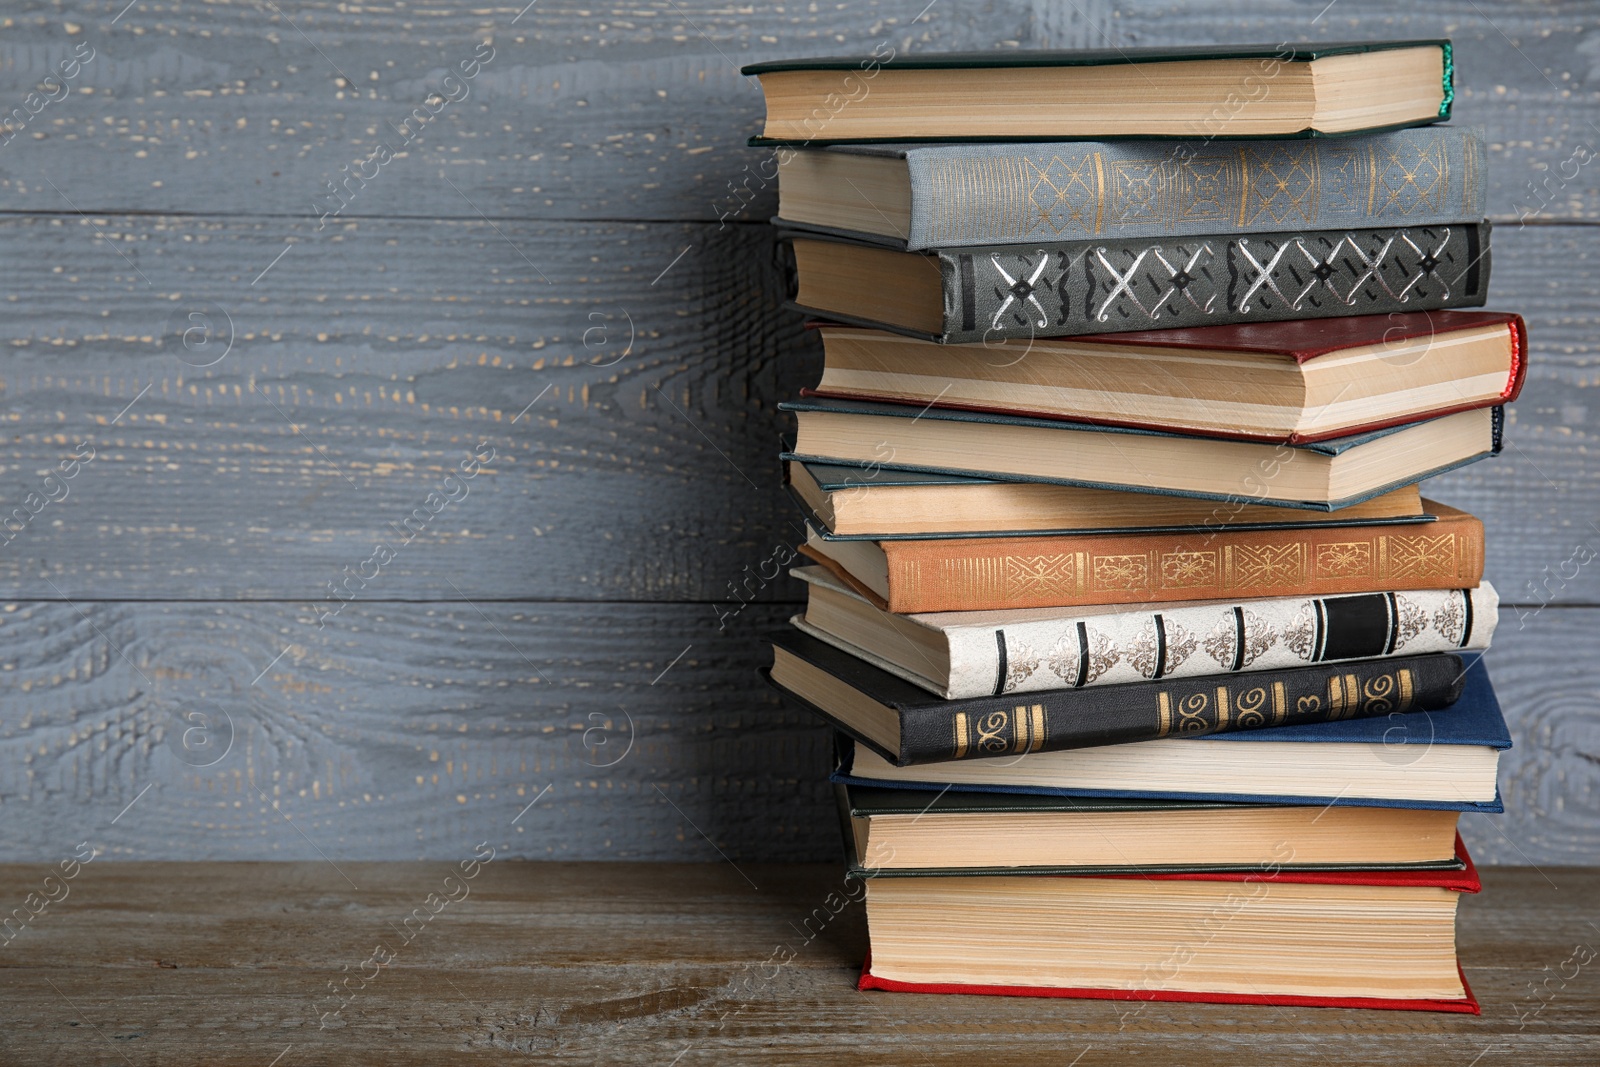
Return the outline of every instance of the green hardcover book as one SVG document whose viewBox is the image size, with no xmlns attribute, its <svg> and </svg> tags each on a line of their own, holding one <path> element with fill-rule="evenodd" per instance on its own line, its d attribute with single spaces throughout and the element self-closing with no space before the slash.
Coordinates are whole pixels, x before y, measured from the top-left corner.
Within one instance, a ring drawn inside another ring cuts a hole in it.
<svg viewBox="0 0 1600 1067">
<path fill-rule="evenodd" d="M 1448 119 L 1453 95 L 1453 63 L 1448 40 L 900 55 L 886 43 L 866 57 L 780 61 L 746 66 L 742 73 L 757 77 L 767 98 L 765 131 L 753 143 L 819 144 L 870 141 L 1017 141 L 1109 137 L 1227 137 L 1310 136 L 1419 125 Z"/>
</svg>

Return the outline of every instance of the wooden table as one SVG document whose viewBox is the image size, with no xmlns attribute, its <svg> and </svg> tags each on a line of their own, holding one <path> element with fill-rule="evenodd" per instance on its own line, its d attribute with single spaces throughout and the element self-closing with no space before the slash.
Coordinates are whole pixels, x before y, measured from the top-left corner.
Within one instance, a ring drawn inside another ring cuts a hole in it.
<svg viewBox="0 0 1600 1067">
<path fill-rule="evenodd" d="M 1592 1065 L 1600 1061 L 1599 870 L 1486 868 L 1483 895 L 1464 900 L 1458 929 L 1466 972 L 1485 1008 L 1482 1017 L 1414 1013 L 866 994 L 853 987 L 866 936 L 860 906 L 849 906 L 808 941 L 802 923 L 843 876 L 838 865 L 488 863 L 465 881 L 444 863 L 119 863 L 102 857 L 81 869 L 62 901 L 37 915 L 0 953 L 0 1064 L 197 1064 L 259 1067 L 510 1062 L 695 1065 L 728 1062 L 937 1064 L 1416 1064 L 1431 1067 Z M 43 887 L 47 866 L 0 866 L 0 900 L 9 910 Z M 348 979 L 356 994 L 342 1006 L 328 992 L 330 981 Z M 381 944 L 388 964 L 367 963 Z"/>
</svg>

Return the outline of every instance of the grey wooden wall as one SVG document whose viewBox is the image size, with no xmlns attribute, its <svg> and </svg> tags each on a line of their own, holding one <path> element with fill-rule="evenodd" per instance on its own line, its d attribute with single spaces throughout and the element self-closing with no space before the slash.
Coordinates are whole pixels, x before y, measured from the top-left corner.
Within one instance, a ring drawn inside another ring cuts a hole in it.
<svg viewBox="0 0 1600 1067">
<path fill-rule="evenodd" d="M 0 550 L 0 860 L 57 859 L 85 839 L 117 856 L 153 858 L 456 858 L 482 839 L 531 858 L 826 859 L 836 855 L 824 732 L 758 685 L 759 634 L 794 610 L 795 584 L 757 577 L 798 533 L 778 485 L 779 403 L 815 375 L 818 354 L 786 312 L 768 228 L 775 193 L 754 176 L 761 96 L 737 65 L 780 56 L 869 51 L 883 41 L 903 51 L 1449 36 L 1458 44 L 1458 121 L 1486 126 L 1493 146 L 1494 302 L 1529 317 L 1534 361 L 1502 458 L 1437 481 L 1430 493 L 1487 519 L 1490 575 L 1511 604 L 1490 658 L 1518 743 L 1502 774 L 1508 815 L 1468 820 L 1481 859 L 1512 863 L 1600 862 L 1600 573 L 1596 450 L 1600 186 L 1600 8 L 1488 0 L 1399 6 L 1366 0 L 1195 4 L 934 0 L 734 6 L 679 0 L 592 6 L 561 1 L 415 4 L 15 0 L 0 13 L 0 106 L 21 129 L 0 148 L 0 516 L 23 506 Z M 372 158 L 336 216 L 326 188 Z M 435 116 L 413 112 L 434 89 L 453 97 Z M 350 576 L 351 603 L 328 599 L 327 585 Z"/>
</svg>

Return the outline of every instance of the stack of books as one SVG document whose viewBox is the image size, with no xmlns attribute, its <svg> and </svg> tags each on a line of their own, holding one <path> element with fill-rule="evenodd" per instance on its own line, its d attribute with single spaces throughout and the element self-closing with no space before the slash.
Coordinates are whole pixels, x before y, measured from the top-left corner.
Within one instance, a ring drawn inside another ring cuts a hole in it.
<svg viewBox="0 0 1600 1067">
<path fill-rule="evenodd" d="M 800 61 L 751 66 L 768 99 L 764 144 L 777 145 L 780 219 L 797 267 L 796 306 L 812 317 L 826 357 L 820 383 L 786 408 L 798 421 L 786 479 L 809 524 L 806 611 L 774 638 L 770 682 L 839 729 L 838 785 L 851 868 L 865 880 L 870 944 L 863 989 L 1360 1006 L 1477 1012 L 1454 949 L 1456 903 L 1480 884 L 1455 828 L 1461 811 L 1501 811 L 1495 771 L 1510 738 L 1479 655 L 1496 628 L 1497 594 L 1483 579 L 1483 525 L 1471 515 L 1421 496 L 1419 481 L 1499 452 L 1503 410 L 1524 379 L 1528 342 L 1519 316 L 1480 311 L 1489 278 L 1483 139 L 1476 130 L 1447 126 L 1454 78 L 1448 41 Z"/>
</svg>

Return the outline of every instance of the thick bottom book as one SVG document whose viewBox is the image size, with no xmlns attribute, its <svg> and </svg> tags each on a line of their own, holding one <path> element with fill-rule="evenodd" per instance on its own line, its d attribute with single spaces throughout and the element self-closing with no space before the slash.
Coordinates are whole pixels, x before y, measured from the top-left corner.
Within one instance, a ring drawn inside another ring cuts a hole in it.
<svg viewBox="0 0 1600 1067">
<path fill-rule="evenodd" d="M 1251 874 L 1132 874 L 1124 876 L 968 876 L 868 879 L 866 904 L 871 950 L 859 988 L 919 992 L 1340 1006 L 1479 1013 L 1456 956 L 1454 925 L 1458 897 L 1482 888 L 1465 846 L 1458 846 L 1462 871 L 1303 872 L 1270 866 Z"/>
<path fill-rule="evenodd" d="M 872 972 L 871 956 L 864 962 L 858 989 L 916 993 L 1046 997 L 1081 999 L 1272 1005 L 1277 1006 L 1404 1010 L 1481 1014 L 1480 1006 L 1466 981 L 1464 973 L 1459 974 L 1464 996 L 1458 999 L 1351 997 L 1239 994 L 1169 990 L 1070 988 L 1015 986 L 982 986 L 947 983 L 914 983 L 882 978 Z"/>
</svg>

